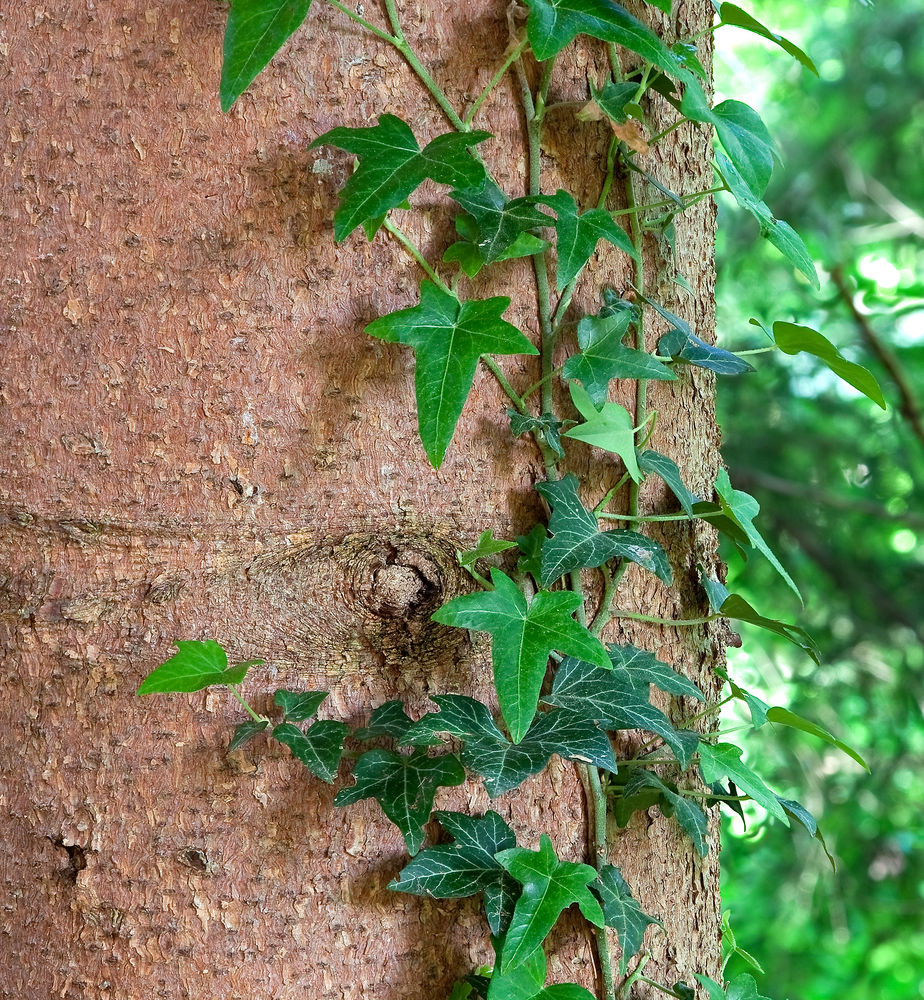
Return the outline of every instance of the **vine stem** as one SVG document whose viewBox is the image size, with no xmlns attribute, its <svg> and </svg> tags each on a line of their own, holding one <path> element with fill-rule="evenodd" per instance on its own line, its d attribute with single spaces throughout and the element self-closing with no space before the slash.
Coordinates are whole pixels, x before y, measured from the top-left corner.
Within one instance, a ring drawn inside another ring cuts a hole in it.
<svg viewBox="0 0 924 1000">
<path fill-rule="evenodd" d="M 227 685 L 229 690 L 236 699 L 248 713 L 254 721 L 270 723 L 270 721 L 267 717 L 257 713 L 250 705 L 235 686 L 231 685 Z"/>
<path fill-rule="evenodd" d="M 634 620 L 654 624 L 669 626 L 689 626 L 708 623 L 724 617 L 717 613 L 702 617 L 687 619 L 672 619 L 660 618 L 632 612 L 617 611 L 613 613 L 613 618 Z"/>
<path fill-rule="evenodd" d="M 470 126 L 484 102 L 499 83 L 512 64 L 519 59 L 528 44 L 528 40 L 524 37 L 510 52 L 498 70 L 464 117 L 464 122 Z"/>
<path fill-rule="evenodd" d="M 519 413 L 524 416 L 530 416 L 529 412 L 524 403 L 523 398 L 518 395 L 512 387 L 497 362 L 490 355 L 486 354 L 479 358 L 482 362 L 494 376 L 500 386 L 513 403 Z"/>
<path fill-rule="evenodd" d="M 441 290 L 449 294 L 453 294 L 451 289 L 439 276 L 425 258 L 419 249 L 401 228 L 386 217 L 383 223 L 383 228 L 393 236 Z"/>
</svg>

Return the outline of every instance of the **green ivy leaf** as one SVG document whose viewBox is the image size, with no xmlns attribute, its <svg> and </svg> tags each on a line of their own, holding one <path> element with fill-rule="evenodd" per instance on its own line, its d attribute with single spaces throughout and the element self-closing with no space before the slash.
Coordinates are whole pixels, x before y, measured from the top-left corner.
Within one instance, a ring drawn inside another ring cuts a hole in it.
<svg viewBox="0 0 924 1000">
<path fill-rule="evenodd" d="M 604 670 L 571 657 L 566 657 L 557 668 L 551 694 L 542 697 L 544 703 L 562 708 L 581 717 L 594 719 L 607 730 L 640 729 L 659 735 L 672 750 L 683 768 L 687 768 L 699 742 L 698 735 L 692 731 L 676 729 L 667 717 L 648 700 L 648 691 L 633 680 L 627 681 L 618 676 L 614 677 L 612 670 Z"/>
<path fill-rule="evenodd" d="M 724 616 L 751 624 L 777 634 L 803 649 L 816 663 L 820 663 L 820 654 L 817 646 L 808 633 L 801 627 L 778 620 L 765 617 L 758 613 L 744 598 L 737 594 L 730 594 L 719 608 L 719 612 Z"/>
<path fill-rule="evenodd" d="M 441 741 L 435 737 L 426 737 L 422 735 L 410 737 L 409 732 L 416 724 L 406 713 L 400 700 L 391 700 L 377 707 L 371 714 L 368 726 L 354 731 L 354 738 L 362 741 L 384 738 L 390 738 L 400 744 L 418 747 L 437 746 Z"/>
<path fill-rule="evenodd" d="M 175 642 L 179 652 L 149 673 L 137 690 L 138 695 L 157 693 L 190 693 L 215 685 L 237 685 L 243 681 L 250 667 L 265 662 L 258 659 L 242 662 L 229 666 L 226 652 L 218 642 L 208 639 L 204 640 L 179 640 Z"/>
<path fill-rule="evenodd" d="M 600 532 L 596 517 L 581 504 L 577 491 L 579 483 L 574 475 L 570 473 L 559 481 L 538 483 L 536 489 L 547 501 L 552 509 L 548 528 L 552 536 L 544 543 L 542 551 L 542 583 L 547 586 L 572 570 L 597 567 L 614 558 L 624 558 L 637 563 L 654 573 L 664 582 L 670 584 L 672 577 L 666 554 L 658 543 L 637 532 L 622 529 Z"/>
<path fill-rule="evenodd" d="M 303 22 L 307 15 L 312 0 L 232 0 L 225 33 L 222 71 L 220 87 L 221 110 L 227 112 L 238 98 Z"/>
<path fill-rule="evenodd" d="M 244 746 L 252 737 L 266 729 L 269 724 L 269 720 L 247 720 L 236 726 L 228 746 L 228 753 L 232 752 Z"/>
<path fill-rule="evenodd" d="M 757 992 L 756 983 L 752 976 L 745 973 L 738 976 L 729 983 L 726 990 L 709 977 L 698 973 L 693 975 L 697 980 L 708 992 L 708 1000 L 770 1000 Z"/>
<path fill-rule="evenodd" d="M 587 315 L 578 324 L 577 333 L 580 352 L 567 359 L 561 372 L 565 379 L 577 379 L 582 383 L 595 407 L 599 408 L 607 399 L 610 381 L 615 378 L 623 379 L 676 380 L 676 374 L 662 362 L 646 352 L 623 346 L 622 341 L 633 319 L 633 313 L 622 311 L 604 317 Z"/>
<path fill-rule="evenodd" d="M 567 983 L 553 985 L 543 989 L 535 996 L 534 1000 L 596 1000 L 595 995 L 585 988 L 577 984 Z"/>
<path fill-rule="evenodd" d="M 832 343 L 820 333 L 811 328 L 791 323 L 778 321 L 773 324 L 773 337 L 778 347 L 785 353 L 791 356 L 802 352 L 810 354 L 822 361 L 833 373 L 869 398 L 884 410 L 886 403 L 880 386 L 874 375 L 865 368 L 844 358 Z"/>
<path fill-rule="evenodd" d="M 663 928 L 661 921 L 644 913 L 639 903 L 633 896 L 630 888 L 617 867 L 607 864 L 602 867 L 597 879 L 591 887 L 602 903 L 606 925 L 616 930 L 621 947 L 620 974 L 625 975 L 628 960 L 640 951 L 647 925 L 654 924 Z"/>
<path fill-rule="evenodd" d="M 701 500 L 684 485 L 678 466 L 669 457 L 652 450 L 646 450 L 638 454 L 638 462 L 641 470 L 645 475 L 656 474 L 664 481 L 680 504 L 684 512 L 689 517 L 694 517 L 693 506 Z"/>
<path fill-rule="evenodd" d="M 555 221 L 557 258 L 556 277 L 556 286 L 559 293 L 576 278 L 595 251 L 599 240 L 604 239 L 638 260 L 638 254 L 628 234 L 615 223 L 610 213 L 602 209 L 592 209 L 580 214 L 576 201 L 568 192 L 560 189 L 553 195 L 539 196 L 532 199 L 553 209 L 557 217 Z"/>
<path fill-rule="evenodd" d="M 510 421 L 512 433 L 516 436 L 534 432 L 541 434 L 542 438 L 557 457 L 563 458 L 565 453 L 561 443 L 561 428 L 564 424 L 551 413 L 544 413 L 537 417 L 520 414 L 517 410 L 507 409 L 506 412 Z"/>
<path fill-rule="evenodd" d="M 647 786 L 658 792 L 660 799 L 659 806 L 665 815 L 674 817 L 693 842 L 695 848 L 701 857 L 705 857 L 708 852 L 707 835 L 707 819 L 702 809 L 694 802 L 675 791 L 666 783 L 650 770 L 638 766 L 626 784 L 624 794 L 630 799 Z"/>
<path fill-rule="evenodd" d="M 649 298 L 646 302 L 674 328 L 659 339 L 658 349 L 659 355 L 668 356 L 675 360 L 711 370 L 719 374 L 734 375 L 754 371 L 753 366 L 733 353 L 709 344 L 694 334 L 689 324 L 680 317 Z"/>
<path fill-rule="evenodd" d="M 591 81 L 590 88 L 592 99 L 606 116 L 612 121 L 618 124 L 624 123 L 628 117 L 625 109 L 627 104 L 633 101 L 638 88 L 637 83 L 615 83 L 608 80 L 598 92 Z"/>
<path fill-rule="evenodd" d="M 494 539 L 491 528 L 481 533 L 475 548 L 458 553 L 459 563 L 463 568 L 474 566 L 478 560 L 516 547 L 516 543 L 501 539 Z"/>
<path fill-rule="evenodd" d="M 635 432 L 630 414 L 620 405 L 606 401 L 598 411 L 586 390 L 573 380 L 570 384 L 570 393 L 575 406 L 585 422 L 567 431 L 564 436 L 612 452 L 620 457 L 630 475 L 637 483 L 643 478 L 638 466 L 635 448 Z"/>
<path fill-rule="evenodd" d="M 440 466 L 473 383 L 478 360 L 482 354 L 524 354 L 535 355 L 539 352 L 518 329 L 500 318 L 511 301 L 504 297 L 461 302 L 452 294 L 442 290 L 428 280 L 421 284 L 421 300 L 419 305 L 391 313 L 379 318 L 366 327 L 366 333 L 383 340 L 412 346 L 416 359 L 415 385 L 420 435 L 429 460 L 436 469 Z"/>
<path fill-rule="evenodd" d="M 410 127 L 396 115 L 384 114 L 379 116 L 377 125 L 358 128 L 337 127 L 314 140 L 309 149 L 324 145 L 336 146 L 360 157 L 359 165 L 341 192 L 340 203 L 334 217 L 335 238 L 339 243 L 365 222 L 378 219 L 391 209 L 400 206 L 426 178 L 459 188 L 478 187 L 486 176 L 484 166 L 469 153 L 470 148 L 490 138 L 489 132 L 477 131 L 445 134 L 437 137 L 421 150 Z"/>
<path fill-rule="evenodd" d="M 609 667 L 609 660 L 603 645 L 572 617 L 581 601 L 580 596 L 572 592 L 555 592 L 541 591 L 529 602 L 512 580 L 496 568 L 491 575 L 495 590 L 462 596 L 447 603 L 431 617 L 442 624 L 485 631 L 492 635 L 492 658 L 500 708 L 514 743 L 519 743 L 526 734 L 535 714 L 540 690 L 550 654 L 553 650 L 581 657 L 592 663 Z"/>
<path fill-rule="evenodd" d="M 548 243 L 530 234 L 530 230 L 552 225 L 552 218 L 537 208 L 534 199 L 529 197 L 509 199 L 491 178 L 485 177 L 480 187 L 475 188 L 470 186 L 451 192 L 450 196 L 467 212 L 475 225 L 470 239 L 482 264 L 489 263 L 540 252 L 548 247 Z M 524 236 L 531 237 L 523 241 Z"/>
<path fill-rule="evenodd" d="M 746 492 L 734 489 L 731 485 L 727 471 L 723 468 L 719 471 L 715 486 L 723 513 L 737 524 L 746 535 L 751 545 L 763 554 L 801 601 L 801 595 L 797 586 L 771 550 L 753 523 L 760 510 L 759 502 Z"/>
<path fill-rule="evenodd" d="M 824 836 L 813 815 L 800 802 L 783 798 L 778 796 L 778 800 L 791 819 L 795 820 L 805 828 L 813 838 L 818 839 L 835 874 L 837 870 L 836 860 L 827 847 Z"/>
<path fill-rule="evenodd" d="M 521 965 L 531 957 L 551 930 L 563 910 L 576 902 L 587 920 L 599 927 L 604 925 L 604 915 L 599 903 L 587 887 L 596 877 L 596 870 L 588 865 L 560 861 L 555 852 L 550 838 L 544 833 L 540 839 L 540 850 L 534 851 L 523 848 L 514 848 L 498 852 L 497 859 L 523 887 L 505 938 L 500 962 L 501 970 L 506 971 Z"/>
<path fill-rule="evenodd" d="M 796 44 L 769 29 L 759 22 L 751 15 L 733 3 L 722 3 L 719 8 L 720 26 L 725 25 L 735 26 L 759 35 L 775 43 L 796 59 L 804 66 L 817 76 L 818 71 L 812 59 Z"/>
<path fill-rule="evenodd" d="M 538 523 L 525 535 L 514 537 L 521 553 L 517 566 L 518 573 L 530 573 L 537 582 L 541 579 L 541 550 L 547 535 L 547 530 L 544 524 Z"/>
<path fill-rule="evenodd" d="M 281 689 L 274 692 L 274 703 L 281 708 L 287 722 L 296 723 L 306 721 L 314 715 L 323 701 L 328 697 L 329 692 L 323 691 L 297 692 Z"/>
<path fill-rule="evenodd" d="M 667 664 L 657 659 L 653 653 L 640 649 L 630 644 L 623 645 L 609 644 L 607 648 L 612 665 L 612 676 L 615 682 L 629 684 L 647 695 L 651 683 L 661 690 L 671 694 L 690 697 L 705 702 L 706 698 L 697 686 L 685 676 L 679 673 Z"/>
<path fill-rule="evenodd" d="M 349 727 L 342 722 L 325 720 L 315 722 L 304 732 L 296 726 L 288 722 L 275 726 L 272 735 L 278 741 L 289 747 L 293 755 L 306 766 L 310 772 L 325 782 L 332 784 L 336 777 L 343 750 L 343 743 L 349 732 Z"/>
<path fill-rule="evenodd" d="M 835 747 L 858 763 L 869 772 L 870 768 L 858 752 L 819 725 L 785 708 L 779 707 L 770 707 L 765 715 L 769 722 L 793 728 L 811 735 Z"/>
<path fill-rule="evenodd" d="M 651 31 L 612 0 L 527 0 L 530 12 L 527 24 L 527 33 L 530 45 L 537 60 L 544 61 L 556 55 L 580 33 L 620 45 L 636 53 L 666 72 L 681 78 L 685 72 L 667 46 Z"/>
<path fill-rule="evenodd" d="M 389 889 L 415 895 L 441 899 L 467 897 L 483 891 L 486 914 L 493 934 L 503 934 L 508 926 L 520 888 L 495 858 L 497 852 L 516 847 L 516 839 L 511 829 L 496 812 L 490 811 L 480 817 L 472 817 L 458 812 L 438 811 L 433 815 L 454 839 L 452 844 L 427 848 L 417 855 L 388 886 Z"/>
<path fill-rule="evenodd" d="M 547 976 L 547 960 L 543 951 L 540 947 L 520 965 L 510 970 L 501 970 L 499 958 L 491 977 L 486 995 L 487 1000 L 535 1000 L 541 990 Z"/>
<path fill-rule="evenodd" d="M 731 695 L 735 698 L 744 702 L 747 706 L 750 714 L 753 727 L 759 730 L 767 721 L 767 716 L 770 706 L 757 696 L 737 685 L 723 668 L 717 667 L 714 672 L 729 684 Z M 727 589 L 722 585 L 710 580 L 709 585 L 714 588 L 719 607 L 729 595 Z"/>
<path fill-rule="evenodd" d="M 699 748 L 701 772 L 705 783 L 710 784 L 724 777 L 731 779 L 742 791 L 788 827 L 789 820 L 776 796 L 766 785 L 758 775 L 741 760 L 743 750 L 733 744 L 720 742 L 713 745 L 702 743 Z"/>
<path fill-rule="evenodd" d="M 370 797 L 377 800 L 388 818 L 398 827 L 404 838 L 408 851 L 412 856 L 418 854 L 424 839 L 423 825 L 429 820 L 437 788 L 456 786 L 465 782 L 465 772 L 458 758 L 451 754 L 438 757 L 428 757 L 425 750 L 418 750 L 409 756 L 382 749 L 372 749 L 358 758 L 353 773 L 355 785 L 342 789 L 336 796 L 335 805 L 342 806 Z"/>
</svg>

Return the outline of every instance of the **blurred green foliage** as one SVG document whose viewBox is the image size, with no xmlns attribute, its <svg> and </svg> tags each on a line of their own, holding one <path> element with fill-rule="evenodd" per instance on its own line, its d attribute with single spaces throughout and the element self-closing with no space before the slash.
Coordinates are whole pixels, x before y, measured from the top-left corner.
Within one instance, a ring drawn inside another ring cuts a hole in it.
<svg viewBox="0 0 924 1000">
<path fill-rule="evenodd" d="M 906 1000 L 924 995 L 924 422 L 924 4 L 915 2 L 840 0 L 814 5 L 766 0 L 747 6 L 759 19 L 806 47 L 820 69 L 817 79 L 774 47 L 727 27 L 717 33 L 716 79 L 719 96 L 743 99 L 760 111 L 780 147 L 783 164 L 765 197 L 772 210 L 800 231 L 822 267 L 822 291 L 816 294 L 764 241 L 755 241 L 754 225 L 728 204 L 720 204 L 719 343 L 730 349 L 760 346 L 760 334 L 747 320 L 791 320 L 813 326 L 878 377 L 891 408 L 886 414 L 806 357 L 761 356 L 758 374 L 721 380 L 720 412 L 732 481 L 761 500 L 761 528 L 807 597 L 804 612 L 766 562 L 755 560 L 745 568 L 730 555 L 735 588 L 764 613 L 790 617 L 810 630 L 824 652 L 821 668 L 764 634 L 746 630 L 743 650 L 731 651 L 730 672 L 741 684 L 822 724 L 862 751 L 873 769 L 868 775 L 849 759 L 794 732 L 770 726 L 748 738 L 749 759 L 776 791 L 800 799 L 815 813 L 840 868 L 834 876 L 819 845 L 755 814 L 744 836 L 738 819 L 726 825 L 723 897 L 740 944 L 758 957 L 768 972 L 759 989 L 778 1000 Z M 733 958 L 729 976 L 748 968 Z"/>
</svg>

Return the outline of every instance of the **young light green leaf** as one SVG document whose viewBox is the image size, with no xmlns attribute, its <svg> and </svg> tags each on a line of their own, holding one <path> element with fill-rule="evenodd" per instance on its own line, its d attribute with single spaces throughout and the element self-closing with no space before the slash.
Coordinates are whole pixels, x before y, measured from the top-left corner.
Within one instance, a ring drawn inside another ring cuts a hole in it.
<svg viewBox="0 0 924 1000">
<path fill-rule="evenodd" d="M 753 547 L 763 554 L 801 601 L 801 595 L 797 586 L 773 553 L 753 523 L 760 510 L 759 503 L 750 495 L 745 492 L 734 489 L 731 485 L 727 471 L 723 467 L 718 474 L 715 487 L 724 514 L 741 527 Z"/>
<path fill-rule="evenodd" d="M 448 133 L 437 137 L 422 150 L 409 126 L 397 116 L 385 114 L 379 116 L 377 125 L 358 128 L 338 127 L 320 136 L 310 146 L 332 145 L 360 156 L 359 165 L 341 192 L 340 203 L 334 217 L 335 240 L 342 241 L 359 226 L 370 220 L 377 220 L 391 209 L 400 206 L 426 178 L 459 188 L 478 187 L 486 176 L 484 166 L 469 153 L 470 148 L 491 137 L 488 133 L 480 131 Z"/>
<path fill-rule="evenodd" d="M 237 685 L 243 681 L 250 667 L 265 662 L 259 659 L 242 662 L 229 666 L 226 652 L 218 642 L 208 639 L 204 640 L 179 640 L 175 642 L 179 652 L 149 673 L 137 690 L 138 696 L 153 693 L 190 693 L 215 685 Z"/>
<path fill-rule="evenodd" d="M 700 498 L 691 492 L 683 482 L 678 466 L 669 457 L 652 450 L 646 450 L 638 454 L 638 462 L 641 470 L 645 475 L 656 474 L 664 481 L 680 504 L 682 509 L 689 517 L 693 518 L 693 504 L 700 502 Z"/>
<path fill-rule="evenodd" d="M 572 381 L 570 385 L 570 393 L 575 406 L 585 422 L 566 432 L 564 436 L 574 439 L 616 454 L 622 459 L 627 471 L 636 482 L 640 482 L 642 478 L 638 465 L 635 447 L 635 433 L 631 416 L 623 407 L 615 403 L 605 402 L 600 410 L 595 407 L 588 393 L 579 383 Z"/>
<path fill-rule="evenodd" d="M 640 729 L 660 735 L 684 768 L 688 766 L 699 742 L 697 734 L 691 731 L 677 730 L 666 716 L 648 701 L 648 690 L 634 680 L 626 681 L 623 676 L 613 676 L 612 670 L 604 670 L 571 657 L 566 657 L 557 668 L 551 693 L 542 697 L 544 703 L 562 708 L 580 717 L 594 719 L 607 730 Z"/>
<path fill-rule="evenodd" d="M 751 15 L 733 3 L 722 3 L 719 9 L 720 25 L 728 25 L 735 26 L 754 33 L 776 43 L 804 66 L 817 76 L 818 71 L 812 59 L 796 44 L 769 29 L 759 22 Z"/>
<path fill-rule="evenodd" d="M 275 726 L 272 734 L 274 739 L 288 746 L 294 756 L 300 761 L 317 777 L 330 784 L 334 783 L 343 751 L 343 743 L 349 732 L 349 728 L 344 722 L 325 720 L 315 722 L 304 732 L 296 726 L 288 722 Z"/>
<path fill-rule="evenodd" d="M 674 816 L 681 827 L 692 840 L 695 848 L 702 858 L 708 853 L 707 832 L 707 819 L 702 809 L 694 802 L 675 791 L 652 771 L 642 767 L 636 767 L 625 786 L 624 794 L 629 800 L 647 787 L 654 789 L 659 795 L 659 807 L 666 816 Z"/>
<path fill-rule="evenodd" d="M 591 886 L 601 902 L 607 926 L 616 930 L 622 952 L 620 960 L 620 974 L 625 975 L 627 963 L 641 948 L 646 929 L 651 923 L 663 928 L 661 921 L 644 913 L 639 903 L 633 896 L 630 888 L 617 867 L 607 864 L 602 867 L 597 879 Z"/>
<path fill-rule="evenodd" d="M 479 357 L 483 354 L 538 354 L 537 350 L 518 329 L 500 318 L 511 300 L 501 297 L 461 302 L 454 295 L 439 288 L 428 280 L 421 284 L 421 300 L 419 305 L 391 313 L 379 318 L 366 327 L 366 333 L 383 340 L 408 345 L 414 349 L 416 360 L 415 385 L 420 435 L 429 460 L 436 468 L 440 466 L 473 383 Z"/>
<path fill-rule="evenodd" d="M 441 899 L 467 897 L 483 891 L 486 914 L 493 934 L 504 934 L 508 925 L 520 888 L 495 858 L 497 852 L 516 847 L 516 839 L 511 829 L 497 813 L 489 811 L 482 817 L 473 817 L 457 812 L 437 811 L 434 815 L 455 840 L 452 844 L 427 848 L 417 855 L 388 886 L 389 889 L 415 895 Z"/>
<path fill-rule="evenodd" d="M 312 0 L 232 0 L 225 33 L 220 93 L 221 108 L 226 113 L 238 98 L 303 22 L 307 15 Z"/>
<path fill-rule="evenodd" d="M 786 354 L 793 355 L 803 352 L 808 353 L 819 359 L 835 374 L 869 398 L 884 410 L 886 403 L 876 378 L 867 369 L 844 358 L 832 343 L 820 333 L 811 328 L 791 323 L 778 321 L 773 324 L 773 337 L 778 347 Z"/>
<path fill-rule="evenodd" d="M 713 745 L 702 743 L 699 748 L 701 772 L 705 783 L 710 784 L 724 777 L 731 779 L 741 790 L 788 827 L 789 820 L 776 796 L 766 785 L 758 775 L 741 761 L 742 750 L 733 744 L 720 742 Z"/>
<path fill-rule="evenodd" d="M 244 746 L 256 734 L 265 730 L 269 724 L 269 720 L 247 720 L 235 727 L 233 734 L 228 746 L 228 753 L 232 752 Z"/>
<path fill-rule="evenodd" d="M 522 414 L 513 409 L 507 409 L 506 413 L 510 421 L 512 433 L 517 436 L 533 432 L 537 432 L 558 458 L 563 458 L 565 453 L 561 443 L 561 429 L 563 422 L 559 420 L 551 413 L 544 413 L 537 417 Z"/>
<path fill-rule="evenodd" d="M 630 644 L 623 645 L 609 644 L 607 648 L 612 665 L 612 676 L 615 682 L 629 684 L 647 695 L 649 685 L 653 684 L 662 691 L 672 694 L 690 697 L 705 702 L 706 698 L 697 686 L 685 676 L 679 673 L 667 664 L 657 659 L 653 653 L 640 649 Z"/>
<path fill-rule="evenodd" d="M 458 553 L 459 563 L 463 568 L 474 566 L 478 560 L 516 547 L 516 543 L 501 539 L 494 539 L 491 528 L 481 533 L 475 548 Z"/>
<path fill-rule="evenodd" d="M 371 714 L 368 726 L 356 730 L 353 735 L 355 739 L 364 741 L 383 738 L 390 738 L 402 745 L 418 747 L 436 746 L 441 742 L 436 736 L 420 734 L 413 737 L 409 736 L 409 732 L 415 725 L 414 721 L 407 715 L 400 700 L 391 700 L 377 707 Z"/>
<path fill-rule="evenodd" d="M 866 770 L 871 770 L 861 755 L 851 747 L 819 725 L 785 708 L 779 707 L 770 707 L 765 715 L 769 722 L 793 728 L 811 735 L 837 748 L 857 762 Z"/>
<path fill-rule="evenodd" d="M 633 314 L 625 310 L 606 316 L 586 316 L 578 322 L 577 333 L 580 352 L 567 359 L 561 372 L 565 379 L 577 379 L 583 384 L 595 408 L 601 407 L 607 400 L 610 381 L 615 378 L 623 379 L 676 380 L 677 376 L 669 367 L 646 352 L 623 346 L 622 341 L 633 319 Z"/>
<path fill-rule="evenodd" d="M 455 754 L 429 758 L 423 748 L 408 756 L 381 749 L 373 749 L 363 754 L 357 761 L 353 771 L 355 785 L 343 789 L 336 795 L 335 804 L 339 806 L 350 804 L 371 797 L 377 800 L 388 818 L 398 827 L 404 838 L 408 851 L 412 856 L 418 854 L 424 839 L 423 825 L 429 820 L 437 788 L 461 785 L 465 779 L 464 769 Z"/>
<path fill-rule="evenodd" d="M 599 927 L 604 926 L 604 915 L 599 903 L 587 887 L 596 877 L 596 870 L 588 865 L 559 861 L 550 838 L 544 833 L 540 839 L 540 850 L 533 851 L 523 848 L 514 848 L 498 852 L 497 860 L 523 887 L 504 941 L 500 962 L 501 970 L 506 971 L 523 964 L 541 945 L 563 911 L 575 902 L 587 920 Z"/>
<path fill-rule="evenodd" d="M 510 200 L 491 178 L 485 177 L 480 187 L 474 188 L 470 186 L 452 191 L 450 195 L 468 214 L 474 224 L 474 231 L 470 240 L 483 264 L 539 252 L 549 245 L 533 236 L 521 244 L 522 253 L 516 251 L 511 255 L 510 251 L 523 236 L 530 236 L 530 230 L 550 226 L 553 219 L 536 207 L 534 198 L 524 197 Z"/>
<path fill-rule="evenodd" d="M 450 601 L 431 617 L 442 624 L 490 632 L 492 636 L 492 658 L 500 708 L 514 742 L 519 743 L 524 737 L 534 717 L 550 653 L 554 650 L 579 657 L 602 666 L 610 665 L 603 645 L 572 617 L 582 599 L 575 593 L 541 591 L 529 602 L 512 580 L 495 568 L 492 572 L 493 591 L 466 595 Z"/>
<path fill-rule="evenodd" d="M 560 188 L 555 195 L 538 196 L 532 199 L 553 209 L 557 217 L 555 221 L 557 258 L 556 277 L 556 286 L 559 293 L 576 278 L 595 251 L 599 240 L 605 239 L 637 260 L 639 255 L 626 231 L 615 223 L 610 213 L 602 209 L 592 209 L 580 214 L 575 198 Z"/>
<path fill-rule="evenodd" d="M 297 692 L 281 689 L 274 691 L 274 703 L 281 708 L 287 722 L 296 723 L 306 721 L 314 715 L 323 701 L 328 697 L 329 692 L 323 691 Z"/>
<path fill-rule="evenodd" d="M 669 584 L 672 578 L 666 554 L 658 543 L 637 532 L 621 529 L 604 532 L 599 531 L 596 517 L 582 505 L 577 494 L 578 479 L 570 473 L 559 481 L 538 483 L 536 489 L 548 502 L 552 510 L 549 524 L 550 538 L 544 542 L 542 552 L 542 584 L 548 586 L 570 571 L 586 567 L 594 568 L 614 558 L 628 559 L 655 573 L 662 581 Z"/>
<path fill-rule="evenodd" d="M 739 946 L 731 922 L 731 911 L 725 909 L 721 916 L 721 938 L 723 958 L 723 971 L 732 956 L 736 955 L 746 962 L 760 974 L 764 975 L 765 971 L 757 960 L 747 951 Z"/>
</svg>

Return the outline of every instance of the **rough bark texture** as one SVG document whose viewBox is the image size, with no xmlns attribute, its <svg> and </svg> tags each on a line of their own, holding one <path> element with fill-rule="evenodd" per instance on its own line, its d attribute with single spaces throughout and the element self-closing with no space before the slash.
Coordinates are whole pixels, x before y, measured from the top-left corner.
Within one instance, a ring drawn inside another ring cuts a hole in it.
<svg viewBox="0 0 924 1000">
<path fill-rule="evenodd" d="M 533 523 L 536 456 L 525 440 L 511 445 L 498 389 L 481 374 L 442 471 L 429 470 L 415 436 L 410 352 L 366 338 L 361 329 L 373 316 L 413 301 L 418 273 L 388 238 L 333 245 L 330 220 L 349 158 L 305 147 L 335 124 L 362 125 L 384 110 L 404 115 L 425 138 L 447 129 L 396 55 L 319 3 L 288 47 L 226 118 L 216 105 L 224 8 L 210 0 L 64 0 L 50 5 L 8 4 L 0 14 L 0 102 L 3 162 L 0 259 L 4 372 L 0 386 L 0 587 L 3 735 L 0 795 L 0 996 L 24 1000 L 121 998 L 433 998 L 490 954 L 476 907 L 397 896 L 384 888 L 403 863 L 402 843 L 373 802 L 335 811 L 331 788 L 309 779 L 283 748 L 258 741 L 228 757 L 222 746 L 240 711 L 223 695 L 136 699 L 138 681 L 170 653 L 173 639 L 216 636 L 238 656 L 268 658 L 246 686 L 259 708 L 275 686 L 332 689 L 324 714 L 356 721 L 388 697 L 402 696 L 419 713 L 431 692 L 488 693 L 486 646 L 428 622 L 433 609 L 465 586 L 453 553 L 485 526 L 507 535 Z M 668 934 L 649 929 L 650 973 L 666 982 L 718 968 L 718 882 L 715 850 L 702 864 L 674 825 L 651 811 L 619 836 L 613 859 Z M 504 3 L 464 0 L 445 9 L 407 4 L 408 33 L 458 106 L 470 101 L 490 77 L 508 41 Z M 718 463 L 711 378 L 700 372 L 650 393 L 659 414 L 657 447 L 681 463 L 693 488 L 707 489 Z M 585 853 L 583 794 L 572 769 L 556 760 L 548 772 L 491 805 L 509 818 L 527 845 L 549 829 L 561 854 L 578 860 Z M 648 250 L 659 296 L 707 333 L 712 327 L 712 209 L 704 203 L 678 223 L 676 267 L 695 289 L 691 297 L 670 281 L 671 254 L 652 240 Z M 714 560 L 711 538 L 682 527 L 663 532 L 681 588 L 669 593 L 649 575 L 629 573 L 619 599 L 626 608 L 673 614 L 699 611 L 694 565 Z M 599 125 L 553 131 L 546 147 L 549 191 L 560 181 L 594 199 L 604 135 Z M 646 159 L 646 169 L 678 192 L 708 187 L 707 137 L 685 126 Z M 620 632 L 703 681 L 722 651 L 716 632 L 633 628 Z M 594 982 L 591 942 L 577 921 L 562 924 L 554 977 Z M 515 297 L 508 319 L 535 331 L 528 268 L 509 264 L 484 290 Z M 558 71 L 552 95 L 581 96 L 598 54 L 588 45 Z M 521 128 L 512 87 L 505 84 L 487 106 L 486 126 L 499 136 Z M 504 138 L 485 150 L 502 182 L 523 173 L 523 144 Z M 712 16 L 707 0 L 680 1 L 666 30 L 689 34 Z M 487 795 L 474 782 L 437 799 L 442 807 L 484 809 Z M 437 251 L 448 241 L 443 208 L 435 208 L 417 234 Z M 601 250 L 596 271 L 618 287 L 629 279 L 624 259 Z M 536 373 L 516 359 L 505 368 L 522 388 Z M 669 501 L 653 487 L 642 498 L 652 510 Z M 593 308 L 590 278 L 576 300 Z"/>
</svg>

